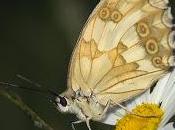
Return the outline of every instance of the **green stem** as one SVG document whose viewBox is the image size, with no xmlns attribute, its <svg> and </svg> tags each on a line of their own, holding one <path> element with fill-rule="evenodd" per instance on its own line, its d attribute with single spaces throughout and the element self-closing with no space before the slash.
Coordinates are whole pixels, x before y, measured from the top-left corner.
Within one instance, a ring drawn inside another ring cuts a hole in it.
<svg viewBox="0 0 175 130">
<path fill-rule="evenodd" d="M 38 128 L 42 128 L 46 130 L 53 130 L 53 128 L 42 119 L 30 108 L 19 98 L 19 96 L 11 92 L 10 93 L 6 91 L 0 91 L 0 95 L 1 95 L 8 99 L 23 111 L 28 115 L 30 119 L 34 122 L 35 126 L 40 127 Z"/>
</svg>

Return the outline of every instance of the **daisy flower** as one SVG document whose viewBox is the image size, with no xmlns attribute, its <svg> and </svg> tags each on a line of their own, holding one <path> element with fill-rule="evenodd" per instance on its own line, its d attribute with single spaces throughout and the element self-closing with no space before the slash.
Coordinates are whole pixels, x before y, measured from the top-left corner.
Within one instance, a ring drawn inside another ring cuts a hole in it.
<svg viewBox="0 0 175 130">
<path fill-rule="evenodd" d="M 122 105 L 126 107 L 126 109 L 130 111 L 131 112 L 128 112 L 121 108 L 117 108 L 117 109 L 111 111 L 108 116 L 103 122 L 104 123 L 112 125 L 116 125 L 116 126 L 115 130 L 175 130 L 175 127 L 174 122 L 169 121 L 175 114 L 175 69 L 173 72 L 168 74 L 158 81 L 154 88 L 151 89 L 151 88 L 141 95 L 130 101 Z"/>
</svg>

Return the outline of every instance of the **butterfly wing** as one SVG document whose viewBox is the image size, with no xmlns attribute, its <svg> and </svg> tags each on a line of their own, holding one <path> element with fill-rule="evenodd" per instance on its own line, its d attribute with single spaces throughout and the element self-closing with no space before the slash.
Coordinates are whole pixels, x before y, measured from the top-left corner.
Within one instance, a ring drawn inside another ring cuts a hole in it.
<svg viewBox="0 0 175 130">
<path fill-rule="evenodd" d="M 76 46 L 71 61 L 68 80 L 68 86 L 74 91 L 81 90 L 84 95 L 88 96 L 93 92 L 99 102 L 104 105 L 110 100 L 114 102 L 121 102 L 141 93 L 150 87 L 152 83 L 160 78 L 163 74 L 167 73 L 171 65 L 172 47 L 172 37 L 171 26 L 168 10 L 165 10 L 165 4 L 164 0 L 102 0 L 93 12 L 85 26 Z"/>
</svg>

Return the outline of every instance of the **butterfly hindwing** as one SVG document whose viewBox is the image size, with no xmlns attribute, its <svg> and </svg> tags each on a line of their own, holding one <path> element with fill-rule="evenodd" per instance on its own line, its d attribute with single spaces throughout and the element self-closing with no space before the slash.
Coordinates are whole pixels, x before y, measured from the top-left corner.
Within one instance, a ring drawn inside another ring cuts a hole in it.
<svg viewBox="0 0 175 130">
<path fill-rule="evenodd" d="M 150 87 L 154 81 L 159 79 L 164 74 L 167 72 L 171 64 L 169 59 L 172 55 L 172 48 L 170 45 L 172 41 L 169 35 L 172 35 L 171 28 L 171 19 L 167 16 L 169 15 L 165 9 L 166 7 L 164 0 L 101 0 L 101 2 L 93 12 L 84 28 L 76 46 L 72 57 L 69 74 L 68 83 L 69 87 L 75 91 L 81 89 L 84 95 L 89 95 L 93 92 L 99 102 L 104 105 L 110 100 L 114 102 L 121 102 L 141 93 Z"/>
</svg>

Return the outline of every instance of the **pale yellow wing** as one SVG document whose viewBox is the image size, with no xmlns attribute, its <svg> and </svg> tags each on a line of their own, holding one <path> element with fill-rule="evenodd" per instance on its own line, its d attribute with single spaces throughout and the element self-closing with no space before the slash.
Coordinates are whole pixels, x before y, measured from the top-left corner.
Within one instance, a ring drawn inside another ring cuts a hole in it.
<svg viewBox="0 0 175 130">
<path fill-rule="evenodd" d="M 73 89 L 73 91 L 81 90 L 83 94 L 88 96 L 93 92 L 99 102 L 104 105 L 110 100 L 114 102 L 121 102 L 141 93 L 150 87 L 152 83 L 168 71 L 171 65 L 172 47 L 171 48 L 172 43 L 171 20 L 168 16 L 169 14 L 166 5 L 167 3 L 163 0 L 102 0 L 93 12 L 84 28 L 76 46 L 73 54 L 70 66 L 68 82 L 69 88 Z"/>
</svg>

